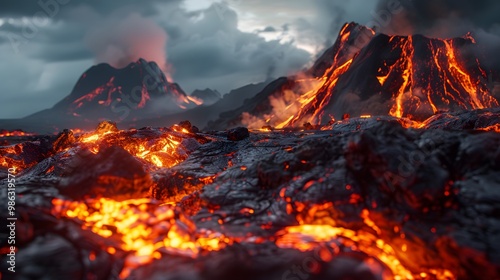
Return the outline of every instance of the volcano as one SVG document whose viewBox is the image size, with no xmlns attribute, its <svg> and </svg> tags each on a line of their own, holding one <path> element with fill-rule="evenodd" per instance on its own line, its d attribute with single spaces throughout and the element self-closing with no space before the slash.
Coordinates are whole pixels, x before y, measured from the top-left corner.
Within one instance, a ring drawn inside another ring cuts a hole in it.
<svg viewBox="0 0 500 280">
<path fill-rule="evenodd" d="M 481 67 L 479 59 L 475 56 L 477 45 L 470 33 L 461 38 L 445 39 L 428 38 L 421 35 L 405 36 L 392 36 L 380 34 L 366 27 L 350 22 L 342 28 L 335 44 L 318 59 L 312 68 L 301 75 L 286 78 L 286 81 L 276 82 L 279 86 L 260 95 L 260 100 L 255 99 L 246 106 L 233 111 L 229 120 L 219 120 L 220 123 L 236 124 L 241 123 L 252 128 L 260 128 L 263 124 L 278 128 L 299 127 L 305 124 L 320 125 L 349 116 L 383 115 L 422 121 L 439 112 L 451 112 L 495 107 L 499 106 L 499 101 L 493 94 L 488 82 L 488 70 Z"/>
<path fill-rule="evenodd" d="M 155 62 L 148 62 L 142 58 L 130 64 L 126 68 L 117 69 L 105 63 L 94 66 L 83 73 L 70 94 L 50 109 L 31 115 L 26 119 L 46 119 L 55 120 L 63 118 L 74 125 L 66 123 L 62 126 L 72 127 L 76 124 L 91 122 L 93 127 L 96 122 L 104 120 L 121 121 L 125 119 L 132 119 L 151 118 L 175 113 L 201 105 L 203 100 L 187 95 L 178 84 L 169 82 L 163 72 Z"/>
</svg>

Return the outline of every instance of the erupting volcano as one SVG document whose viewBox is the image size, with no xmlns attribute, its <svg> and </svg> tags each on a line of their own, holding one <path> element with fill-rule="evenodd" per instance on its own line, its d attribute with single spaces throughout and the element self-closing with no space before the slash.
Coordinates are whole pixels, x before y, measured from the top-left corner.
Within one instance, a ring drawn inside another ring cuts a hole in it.
<svg viewBox="0 0 500 280">
<path fill-rule="evenodd" d="M 125 119 L 133 120 L 153 118 L 176 113 L 199 106 L 204 102 L 200 99 L 186 94 L 178 84 L 168 81 L 164 73 L 155 62 L 147 62 L 142 58 L 121 69 L 117 69 L 105 63 L 93 66 L 83 74 L 70 94 L 50 109 L 28 116 L 25 120 L 51 123 L 57 127 L 90 128 L 94 126 L 99 122 L 104 120 L 121 121 Z"/>
<path fill-rule="evenodd" d="M 333 120 L 339 120 L 346 116 L 358 117 L 367 115 L 390 116 L 422 122 L 438 112 L 450 112 L 497 107 L 499 103 L 497 98 L 493 96 L 488 83 L 488 71 L 482 68 L 475 54 L 476 42 L 469 33 L 462 38 L 446 39 L 432 39 L 420 35 L 406 36 L 390 36 L 383 34 L 376 34 L 374 30 L 352 23 L 343 25 L 335 45 L 324 53 L 311 69 L 302 75 L 288 78 L 286 82 L 275 89 L 264 93 L 269 99 L 255 101 L 254 108 L 241 108 L 235 112 L 253 112 L 239 115 L 228 123 L 237 124 L 243 115 L 243 123 L 258 130 L 262 124 L 278 128 L 302 127 L 306 123 L 317 126 L 326 124 Z M 274 103 L 282 106 L 265 106 L 260 102 Z M 292 97 L 287 99 L 287 92 L 292 92 Z"/>
</svg>

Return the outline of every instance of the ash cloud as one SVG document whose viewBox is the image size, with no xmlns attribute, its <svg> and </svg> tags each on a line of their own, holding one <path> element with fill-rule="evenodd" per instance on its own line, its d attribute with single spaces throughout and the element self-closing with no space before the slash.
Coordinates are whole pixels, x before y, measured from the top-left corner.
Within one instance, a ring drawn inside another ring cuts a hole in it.
<svg viewBox="0 0 500 280">
<path fill-rule="evenodd" d="M 167 62 L 166 45 L 168 36 L 165 30 L 153 21 L 135 13 L 124 16 L 117 13 L 105 18 L 100 18 L 89 30 L 86 36 L 85 40 L 88 46 L 95 55 L 95 59 L 97 63 L 105 62 L 117 68 L 122 68 L 126 66 L 131 62 L 143 58 L 148 61 L 155 61 L 165 73 L 169 73 L 170 68 Z"/>
</svg>

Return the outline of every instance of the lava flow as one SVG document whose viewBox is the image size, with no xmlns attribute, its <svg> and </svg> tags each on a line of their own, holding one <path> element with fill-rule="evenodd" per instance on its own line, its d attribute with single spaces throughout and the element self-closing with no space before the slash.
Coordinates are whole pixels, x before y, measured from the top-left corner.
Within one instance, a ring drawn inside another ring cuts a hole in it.
<svg viewBox="0 0 500 280">
<path fill-rule="evenodd" d="M 88 229 L 105 238 L 117 240 L 115 247 L 109 247 L 105 249 L 112 255 L 118 250 L 132 253 L 125 261 L 125 267 L 119 276 L 126 279 L 132 269 L 151 262 L 155 259 L 160 259 L 163 254 L 169 253 L 191 257 L 195 257 L 202 252 L 217 251 L 230 244 L 231 240 L 218 233 L 207 231 L 196 232 L 196 226 L 183 214 L 170 205 L 163 205 L 149 199 L 137 199 L 120 202 L 108 199 L 103 198 L 94 200 L 88 200 L 84 202 L 75 202 L 56 199 L 52 201 L 54 207 L 51 212 L 58 217 L 74 218 L 82 221 L 82 229 Z"/>
<path fill-rule="evenodd" d="M 476 43 L 470 33 L 462 38 L 446 39 L 432 39 L 420 35 L 406 36 L 390 36 L 376 33 L 371 29 L 351 23 L 343 27 L 333 48 L 327 51 L 319 61 L 332 60 L 319 65 L 330 65 L 324 70 L 316 66 L 309 71 L 319 75 L 307 78 L 299 77 L 291 78 L 295 84 L 294 91 L 297 97 L 292 101 L 285 101 L 283 92 L 288 91 L 288 85 L 279 90 L 269 97 L 271 104 L 284 102 L 287 106 L 273 106 L 273 111 L 262 116 L 251 116 L 247 113 L 242 114 L 243 124 L 253 129 L 261 129 L 252 124 L 262 124 L 259 119 L 265 120 L 265 125 L 280 129 L 284 128 L 301 127 L 305 124 L 316 126 L 326 125 L 331 119 L 338 119 L 347 114 L 354 117 L 365 115 L 393 116 L 421 122 L 439 112 L 449 112 L 497 107 L 500 103 L 492 94 L 487 84 L 488 74 L 480 65 L 478 59 L 471 54 L 470 50 L 474 48 Z"/>
<path fill-rule="evenodd" d="M 0 138 L 7 137 L 11 137 L 26 136 L 30 136 L 35 134 L 25 132 L 21 130 L 16 130 L 10 131 L 4 130 L 0 130 Z"/>
<path fill-rule="evenodd" d="M 177 149 L 183 138 L 175 135 L 175 132 L 185 133 L 189 133 L 187 129 L 174 125 L 172 133 L 166 132 L 158 138 L 153 140 L 146 138 L 129 137 L 129 135 L 119 132 L 116 127 L 108 123 L 104 123 L 105 125 L 98 128 L 94 133 L 82 135 L 78 141 L 84 145 L 96 154 L 99 152 L 99 147 L 108 146 L 120 146 L 132 155 L 142 159 L 158 167 L 170 167 L 175 165 L 182 161 L 184 157 Z"/>
<path fill-rule="evenodd" d="M 425 40 L 420 36 L 412 36 L 406 37 L 394 36 L 389 38 L 389 43 L 395 42 L 402 52 L 401 58 L 392 65 L 385 65 L 379 69 L 381 75 L 378 79 L 383 87 L 386 82 L 396 80 L 395 75 L 401 75 L 403 81 L 395 92 L 395 103 L 390 111 L 390 115 L 401 118 L 419 119 L 418 113 L 422 106 L 432 108 L 432 114 L 456 108 L 467 109 L 479 109 L 495 107 L 499 105 L 498 101 L 492 97 L 484 82 L 487 78 L 486 73 L 481 68 L 476 59 L 474 69 L 480 73 L 470 73 L 465 69 L 463 60 L 456 44 L 475 44 L 474 40 L 469 34 L 462 39 L 466 42 L 451 39 L 447 40 L 433 39 Z M 416 39 L 420 45 L 423 40 L 429 53 L 415 53 Z"/>
<path fill-rule="evenodd" d="M 179 147 L 183 138 L 182 136 L 190 133 L 188 129 L 176 125 L 169 129 L 160 130 L 151 135 L 141 135 L 141 132 L 136 130 L 126 131 L 119 131 L 114 123 L 106 122 L 102 122 L 94 132 L 88 133 L 83 133 L 76 137 L 71 130 L 59 135 L 49 146 L 41 147 L 40 146 L 47 143 L 33 142 L 22 143 L 0 147 L 0 165 L 6 167 L 11 166 L 15 166 L 20 170 L 26 169 L 37 163 L 37 158 L 55 155 L 62 152 L 66 157 L 72 156 L 71 148 L 86 149 L 97 155 L 100 150 L 115 146 L 121 147 L 131 155 L 148 163 L 158 168 L 171 167 L 181 162 L 186 158 L 186 154 Z"/>
<path fill-rule="evenodd" d="M 356 230 L 350 229 L 337 225 L 337 222 L 329 216 L 329 210 L 334 206 L 331 202 L 323 205 L 314 205 L 306 212 L 305 217 L 299 215 L 298 218 L 300 225 L 287 227 L 277 234 L 276 245 L 281 248 L 293 248 L 302 251 L 307 251 L 320 250 L 320 257 L 323 261 L 327 262 L 332 260 L 334 255 L 342 251 L 347 252 L 361 252 L 368 257 L 363 262 L 374 271 L 378 271 L 383 277 L 383 279 L 395 279 L 399 280 L 408 279 L 454 279 L 456 278 L 449 270 L 440 268 L 429 268 L 418 271 L 411 271 L 409 267 L 404 267 L 410 263 L 401 263 L 409 261 L 407 258 L 403 261 L 398 258 L 398 254 L 393 247 L 394 240 L 385 241 L 380 237 L 381 231 L 377 226 L 375 222 L 370 219 L 368 210 L 364 209 L 361 215 L 368 230 L 360 229 Z M 407 245 L 403 243 L 401 251 L 406 252 Z"/>
</svg>

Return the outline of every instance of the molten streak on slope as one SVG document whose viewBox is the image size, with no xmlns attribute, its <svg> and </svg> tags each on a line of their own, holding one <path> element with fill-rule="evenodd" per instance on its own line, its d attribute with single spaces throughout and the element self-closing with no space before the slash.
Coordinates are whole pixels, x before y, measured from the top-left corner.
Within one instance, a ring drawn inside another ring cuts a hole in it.
<svg viewBox="0 0 500 280">
<path fill-rule="evenodd" d="M 292 114 L 285 121 L 275 124 L 275 127 L 279 129 L 287 127 L 292 127 L 301 122 L 309 122 L 313 124 L 320 124 L 322 118 L 325 112 L 325 106 L 327 106 L 330 101 L 332 96 L 331 93 L 335 87 L 339 79 L 350 67 L 353 61 L 353 54 L 349 54 L 345 55 L 342 51 L 350 52 L 348 49 L 354 47 L 348 43 L 352 35 L 349 25 L 345 25 L 339 33 L 339 51 L 335 54 L 331 66 L 327 69 L 322 77 L 314 78 L 309 78 L 310 89 L 300 96 L 297 101 L 300 109 L 296 112 L 291 112 Z M 374 30 L 368 29 L 369 33 L 375 34 Z"/>
<path fill-rule="evenodd" d="M 340 76 L 348 70 L 353 60 L 354 59 L 350 59 L 337 68 L 332 67 L 328 69 L 324 77 L 319 78 L 319 82 L 316 87 L 301 95 L 297 101 L 300 103 L 300 109 L 297 114 L 296 114 L 285 121 L 275 126 L 279 129 L 286 127 L 289 127 L 301 120 L 316 124 L 322 117 L 324 113 L 324 108 L 329 102 L 332 95 L 318 94 L 318 92 L 330 92 L 335 86 Z"/>
<path fill-rule="evenodd" d="M 411 36 L 389 36 L 382 34 L 372 37 L 367 45 L 360 44 L 358 39 L 365 35 L 353 34 L 351 25 L 347 25 L 341 30 L 336 44 L 337 48 L 333 55 L 333 61 L 322 76 L 308 79 L 316 81 L 308 88 L 302 87 L 295 103 L 290 105 L 282 112 L 273 114 L 273 117 L 267 119 L 266 123 L 280 129 L 288 127 L 300 127 L 306 123 L 314 125 L 325 125 L 328 120 L 327 116 L 347 114 L 359 116 L 359 109 L 363 115 L 388 115 L 400 118 L 406 118 L 416 121 L 422 121 L 440 111 L 470 110 L 496 107 L 500 104 L 491 94 L 486 82 L 488 74 L 480 67 L 478 59 L 472 59 L 467 49 L 476 43 L 469 33 L 462 38 L 448 39 L 431 39 L 419 35 Z M 302 85 L 303 80 L 295 79 L 296 84 Z M 352 51 L 356 47 L 357 52 Z"/>
<path fill-rule="evenodd" d="M 464 109 L 480 109 L 498 106 L 498 102 L 491 96 L 488 89 L 482 85 L 480 79 L 467 72 L 458 58 L 459 54 L 454 46 L 454 40 L 429 39 L 428 47 L 432 52 L 432 60 L 426 62 L 416 61 L 414 40 L 413 36 L 405 37 L 395 36 L 390 38 L 391 41 L 397 41 L 397 46 L 401 49 L 402 55 L 393 65 L 380 69 L 381 73 L 388 73 L 383 76 L 377 77 L 382 87 L 388 79 L 395 79 L 398 74 L 403 81 L 394 93 L 395 102 L 390 111 L 390 115 L 396 117 L 406 117 L 413 119 L 412 111 L 418 110 L 422 103 L 421 99 L 416 97 L 420 91 L 426 95 L 426 102 L 432 109 L 433 113 L 443 110 L 447 110 L 451 102 L 455 106 Z M 416 68 L 424 66 L 424 71 L 433 72 L 440 78 L 442 84 L 436 86 L 430 76 L 427 77 L 421 73 L 417 73 Z M 473 37 L 468 36 L 464 38 L 474 44 Z M 486 76 L 478 63 L 477 68 Z"/>
<path fill-rule="evenodd" d="M 89 102 L 95 99 L 100 97 L 104 92 L 107 92 L 107 96 L 106 100 L 101 100 L 98 102 L 100 106 L 101 105 L 108 106 L 112 103 L 113 99 L 112 95 L 116 92 L 118 92 L 122 95 L 121 88 L 122 87 L 116 87 L 114 83 L 114 77 L 112 77 L 107 83 L 97 88 L 91 92 L 73 101 L 74 106 L 76 106 L 75 109 L 77 109 L 83 106 L 85 102 Z"/>
</svg>

